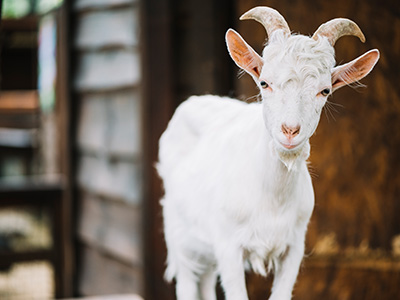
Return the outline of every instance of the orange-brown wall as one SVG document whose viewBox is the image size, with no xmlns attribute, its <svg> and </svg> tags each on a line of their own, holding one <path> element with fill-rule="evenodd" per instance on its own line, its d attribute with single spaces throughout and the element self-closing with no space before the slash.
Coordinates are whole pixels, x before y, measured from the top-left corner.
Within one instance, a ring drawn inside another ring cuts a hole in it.
<svg viewBox="0 0 400 300">
<path fill-rule="evenodd" d="M 276 8 L 286 19 L 292 31 L 311 35 L 320 24 L 336 17 L 346 17 L 355 21 L 363 31 L 367 40 L 364 45 L 356 37 L 345 37 L 339 40 L 335 46 L 337 63 L 345 63 L 371 49 L 378 48 L 381 53 L 380 61 L 370 75 L 361 81 L 367 88 L 343 88 L 335 93 L 321 118 L 320 124 L 315 135 L 311 140 L 310 170 L 312 174 L 316 199 L 316 204 L 307 236 L 307 251 L 309 255 L 305 260 L 295 292 L 295 299 L 400 299 L 400 193 L 400 6 L 398 1 L 351 1 L 347 0 L 329 1 L 250 1 L 238 0 L 236 8 L 236 17 L 254 6 L 267 5 Z M 236 28 L 246 40 L 260 52 L 266 33 L 258 23 L 249 21 L 239 21 Z M 247 99 L 257 92 L 250 78 L 244 77 L 235 82 L 240 96 Z M 263 281 L 251 275 L 248 281 L 253 299 L 262 299 Z"/>
</svg>

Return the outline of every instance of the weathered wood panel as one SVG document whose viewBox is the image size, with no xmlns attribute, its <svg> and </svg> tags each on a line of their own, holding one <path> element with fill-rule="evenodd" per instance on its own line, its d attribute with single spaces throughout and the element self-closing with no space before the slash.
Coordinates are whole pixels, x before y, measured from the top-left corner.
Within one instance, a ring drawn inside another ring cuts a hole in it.
<svg viewBox="0 0 400 300">
<path fill-rule="evenodd" d="M 84 189 L 96 194 L 114 199 L 117 199 L 132 205 L 139 205 L 141 198 L 142 171 L 140 163 L 136 163 L 129 160 L 125 161 L 116 159 L 110 159 L 99 153 L 97 157 L 88 155 L 81 155 L 81 157 L 78 169 L 78 184 Z"/>
<path fill-rule="evenodd" d="M 141 69 L 139 56 L 137 51 L 125 49 L 118 49 L 118 50 L 99 52 L 84 52 L 79 58 L 75 80 L 75 89 L 81 92 L 96 91 L 113 90 L 135 86 L 140 82 L 140 75 Z"/>
<path fill-rule="evenodd" d="M 84 242 L 93 247 L 98 247 L 104 252 L 123 260 L 134 267 L 143 265 L 142 242 L 141 238 L 142 225 L 141 227 L 142 218 L 140 210 L 124 203 L 114 201 L 110 201 L 84 192 L 81 196 L 81 203 L 78 232 L 80 237 Z"/>
<path fill-rule="evenodd" d="M 142 125 L 141 104 L 139 90 L 131 89 L 112 93 L 92 94 L 84 95 L 81 100 L 81 110 L 78 127 L 78 145 L 81 150 L 92 153 L 99 152 L 104 152 L 113 157 L 119 156 L 123 157 L 138 158 L 141 152 L 142 143 L 141 139 Z"/>
<path fill-rule="evenodd" d="M 232 66 L 230 63 L 230 57 L 226 55 L 225 37 L 225 32 L 231 23 L 232 15 L 231 10 L 233 5 L 228 1 L 209 1 L 205 2 L 188 0 L 182 0 L 177 2 L 174 8 L 175 21 L 174 28 L 176 37 L 174 41 L 174 54 L 176 59 L 175 78 L 177 94 L 177 102 L 181 102 L 191 95 L 218 94 L 225 95 L 231 92 L 232 85 Z"/>
<path fill-rule="evenodd" d="M 78 107 L 77 142 L 78 154 L 77 181 L 81 191 L 78 204 L 79 219 L 78 236 L 82 250 L 79 255 L 78 292 L 83 295 L 91 295 L 119 293 L 135 293 L 142 294 L 144 290 L 143 283 L 142 202 L 143 169 L 141 159 L 143 154 L 142 143 L 142 103 L 140 87 L 142 78 L 138 20 L 139 16 L 139 6 L 137 0 L 78 0 L 74 3 L 76 22 L 76 33 L 73 40 L 76 53 L 76 71 L 73 80 Z"/>
<path fill-rule="evenodd" d="M 79 285 L 79 290 L 86 295 L 104 295 L 111 294 L 138 293 L 140 294 L 143 289 L 143 276 L 140 269 L 134 269 L 101 252 L 97 249 L 93 249 L 85 246 L 81 250 L 81 262 L 80 269 L 81 279 Z"/>
<path fill-rule="evenodd" d="M 80 112 L 78 124 L 78 133 L 77 140 L 79 148 L 84 151 L 89 152 L 100 151 L 106 143 L 107 133 L 107 121 L 106 123 L 107 115 L 104 95 L 92 95 L 82 96 L 80 108 Z"/>
<path fill-rule="evenodd" d="M 107 47 L 125 46 L 129 47 L 138 46 L 138 34 L 139 34 L 137 10 L 133 7 L 106 11 L 92 11 L 82 15 L 77 26 L 77 35 L 75 41 L 76 48 L 81 50 L 86 49 L 92 50 Z M 102 27 L 102 31 L 98 29 Z"/>
</svg>

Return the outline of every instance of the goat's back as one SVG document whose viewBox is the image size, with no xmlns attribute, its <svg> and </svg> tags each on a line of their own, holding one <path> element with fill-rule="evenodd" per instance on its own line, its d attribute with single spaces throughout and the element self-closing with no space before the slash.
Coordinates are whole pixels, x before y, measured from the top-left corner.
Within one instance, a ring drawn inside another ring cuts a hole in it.
<svg viewBox="0 0 400 300">
<path fill-rule="evenodd" d="M 228 129 L 239 124 L 244 121 L 243 115 L 249 106 L 247 103 L 226 97 L 222 97 L 210 95 L 204 96 L 192 96 L 178 107 L 171 120 L 166 130 L 160 138 L 159 153 L 159 162 L 157 168 L 160 175 L 163 179 L 171 172 L 182 162 L 195 151 L 201 140 L 211 135 L 220 135 L 221 137 L 227 134 Z"/>
</svg>

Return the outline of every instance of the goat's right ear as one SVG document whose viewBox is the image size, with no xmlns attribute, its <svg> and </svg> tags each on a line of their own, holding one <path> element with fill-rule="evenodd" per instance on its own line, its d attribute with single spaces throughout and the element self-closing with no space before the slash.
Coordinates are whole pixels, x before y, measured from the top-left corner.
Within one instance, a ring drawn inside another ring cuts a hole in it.
<svg viewBox="0 0 400 300">
<path fill-rule="evenodd" d="M 237 65 L 248 73 L 254 77 L 252 78 L 258 79 L 260 75 L 263 64 L 262 58 L 249 46 L 237 32 L 232 29 L 229 29 L 226 34 L 226 42 L 229 53 L 232 58 Z"/>
</svg>

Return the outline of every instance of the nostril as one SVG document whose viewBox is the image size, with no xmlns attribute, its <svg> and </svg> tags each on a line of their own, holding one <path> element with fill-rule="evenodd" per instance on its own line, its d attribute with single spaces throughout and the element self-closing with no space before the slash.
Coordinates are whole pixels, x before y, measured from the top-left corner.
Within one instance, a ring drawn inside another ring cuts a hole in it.
<svg viewBox="0 0 400 300">
<path fill-rule="evenodd" d="M 300 133 L 300 125 L 294 126 L 289 126 L 285 124 L 282 124 L 282 131 L 285 136 L 290 139 L 294 137 Z"/>
<path fill-rule="evenodd" d="M 299 125 L 297 126 L 296 127 L 292 129 L 292 134 L 294 135 L 298 135 L 300 132 L 300 126 Z"/>
<path fill-rule="evenodd" d="M 281 127 L 282 132 L 286 135 L 288 132 L 287 127 L 284 123 Z"/>
</svg>

